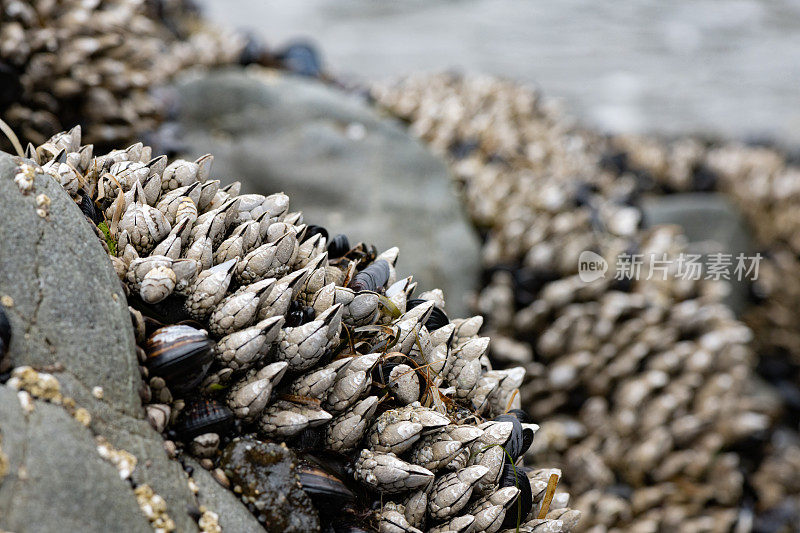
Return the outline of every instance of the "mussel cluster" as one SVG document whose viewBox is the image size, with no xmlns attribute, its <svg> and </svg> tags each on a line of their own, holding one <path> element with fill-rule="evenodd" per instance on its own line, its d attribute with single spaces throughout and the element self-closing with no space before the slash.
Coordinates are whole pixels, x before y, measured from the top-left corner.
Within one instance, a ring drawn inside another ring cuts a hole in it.
<svg viewBox="0 0 800 533">
<path fill-rule="evenodd" d="M 524 365 L 528 375 L 521 389 L 522 403 L 541 425 L 534 448 L 541 444 L 549 460 L 563 469 L 577 508 L 583 512 L 581 527 L 605 529 L 698 531 L 760 528 L 760 517 L 777 513 L 791 529 L 797 492 L 793 484 L 768 475 L 779 470 L 797 471 L 796 440 L 773 430 L 781 412 L 780 395 L 761 381 L 756 372 L 757 359 L 749 345 L 753 335 L 723 302 L 725 288 L 717 281 L 682 279 L 675 275 L 676 260 L 666 278 L 645 279 L 652 257 L 674 258 L 685 249 L 685 239 L 678 227 L 643 228 L 639 198 L 678 180 L 683 190 L 738 189 L 748 212 L 774 213 L 775 220 L 796 218 L 796 210 L 772 212 L 774 191 L 791 197 L 791 169 L 775 163 L 756 170 L 753 161 L 770 159 L 754 148 L 748 161 L 735 149 L 702 152 L 677 142 L 671 150 L 654 150 L 650 144 L 639 145 L 637 156 L 625 153 L 624 145 L 576 126 L 538 93 L 514 83 L 486 76 L 414 75 L 393 84 L 373 87 L 375 100 L 409 123 L 410 129 L 449 159 L 470 217 L 483 236 L 484 286 L 475 302 L 493 339 L 491 359 L 496 366 Z M 610 275 L 592 282 L 580 281 L 577 258 L 585 249 L 597 253 L 611 265 Z M 615 279 L 613 268 L 621 254 L 643 254 L 642 280 Z M 776 242 L 790 237 L 776 229 L 774 220 L 764 228 Z M 771 275 L 773 286 L 784 292 L 786 283 Z M 781 253 L 783 266 L 797 262 Z M 762 468 L 757 465 L 765 453 L 771 454 Z M 779 314 L 761 320 L 775 322 Z"/>
<path fill-rule="evenodd" d="M 0 117 L 25 139 L 38 144 L 63 129 L 65 125 L 83 124 L 89 142 L 109 146 L 151 129 L 164 114 L 165 107 L 150 91 L 187 68 L 237 63 L 246 44 L 243 38 L 207 26 L 188 5 L 188 0 L 0 0 Z M 7 147 L 3 139 L 0 148 Z"/>
<path fill-rule="evenodd" d="M 526 373 L 522 367 L 494 370 L 487 356 L 489 338 L 478 335 L 483 318 L 449 319 L 441 290 L 429 290 L 412 299 L 416 284 L 411 277 L 398 278 L 396 247 L 380 253 L 364 243 L 352 245 L 344 235 L 330 236 L 325 228 L 304 223 L 301 212 L 291 212 L 287 195 L 240 194 L 238 182 L 225 186 L 211 178 L 212 156 L 169 162 L 141 144 L 99 155 L 81 141 L 79 127 L 35 147 L 29 144 L 26 155 L 63 186 L 97 228 L 129 297 L 144 379 L 142 394 L 151 423 L 191 454 L 233 476 L 243 465 L 220 462 L 220 447 L 240 446 L 243 439 L 284 442 L 306 458 L 325 456 L 324 465 L 338 464 L 338 469 L 301 469 L 300 481 L 312 497 L 336 501 L 334 515 L 351 517 L 348 527 L 394 532 L 434 531 L 491 532 L 517 527 L 522 531 L 571 531 L 580 514 L 567 508 L 568 495 L 554 492 L 558 471 L 529 469 L 521 463 L 538 427 L 521 411 L 518 390 Z M 266 522 L 256 493 L 244 498 L 256 516 Z M 323 526 L 331 526 L 331 505 L 319 506 Z M 226 448 L 225 457 L 245 457 Z"/>
</svg>

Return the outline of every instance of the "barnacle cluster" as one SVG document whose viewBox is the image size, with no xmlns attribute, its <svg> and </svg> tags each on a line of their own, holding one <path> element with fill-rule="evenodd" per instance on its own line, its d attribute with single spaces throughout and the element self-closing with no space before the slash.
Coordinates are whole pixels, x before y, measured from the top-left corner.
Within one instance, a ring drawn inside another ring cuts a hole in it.
<svg viewBox="0 0 800 533">
<path fill-rule="evenodd" d="M 165 105 L 150 93 L 151 88 L 164 84 L 176 74 L 189 68 L 236 63 L 246 44 L 241 37 L 210 28 L 189 8 L 185 0 L 0 0 L 0 117 L 12 126 L 24 139 L 38 144 L 71 124 L 83 124 L 87 142 L 109 146 L 151 129 L 163 115 Z"/>
<path fill-rule="evenodd" d="M 794 318 L 794 311 L 800 299 L 800 262 L 797 258 L 800 251 L 800 216 L 797 208 L 800 191 L 800 170 L 787 155 L 774 147 L 736 143 L 723 143 L 689 137 L 668 141 L 622 135 L 609 138 L 606 155 L 619 163 L 618 172 L 637 175 L 648 180 L 653 194 L 669 194 L 700 191 L 721 191 L 733 200 L 746 217 L 755 239 L 764 256 L 758 278 L 753 285 L 753 292 L 758 301 L 742 318 L 755 333 L 754 344 L 760 355 L 784 360 L 790 368 L 779 368 L 778 372 L 791 371 L 795 380 L 800 374 L 800 330 Z"/>
<path fill-rule="evenodd" d="M 240 194 L 238 182 L 224 186 L 211 178 L 212 156 L 169 162 L 141 144 L 101 154 L 81 143 L 80 127 L 29 147 L 25 154 L 63 186 L 95 225 L 129 297 L 144 380 L 142 395 L 151 423 L 222 477 L 242 472 L 241 459 L 219 460 L 224 446 L 224 457 L 247 457 L 232 450 L 248 439 L 283 441 L 305 457 L 325 453 L 343 467 L 337 473 L 308 471 L 299 478 L 311 498 L 334 498 L 338 517 L 351 516 L 351 526 L 388 532 L 443 531 L 571 531 L 581 514 L 568 508 L 568 494 L 553 492 L 560 473 L 553 469 L 534 470 L 521 464 L 538 428 L 520 409 L 519 388 L 526 374 L 523 367 L 494 370 L 487 356 L 490 338 L 479 335 L 483 318 L 448 319 L 443 292 L 435 288 L 412 298 L 416 285 L 411 277 L 399 278 L 395 268 L 399 250 L 392 248 L 381 253 L 362 243 L 352 246 L 344 235 L 330 236 L 324 228 L 305 223 L 300 212 L 291 212 L 287 195 Z M 256 516 L 266 521 L 258 495 L 237 484 L 239 492 Z M 319 508 L 324 525 L 331 508 Z"/>
<path fill-rule="evenodd" d="M 685 239 L 676 226 L 642 229 L 639 197 L 649 191 L 640 173 L 623 172 L 608 163 L 611 140 L 580 128 L 562 116 L 556 105 L 528 88 L 491 77 L 445 74 L 408 77 L 394 84 L 373 86 L 372 95 L 379 103 L 410 123 L 410 129 L 449 159 L 468 212 L 483 238 L 484 284 L 474 304 L 487 318 L 487 332 L 493 337 L 492 360 L 497 366 L 524 365 L 528 380 L 521 386 L 522 403 L 542 425 L 536 438 L 548 458 L 563 469 L 577 508 L 583 512 L 582 527 L 631 531 L 726 531 L 735 525 L 746 529 L 752 525 L 752 487 L 759 513 L 793 492 L 791 488 L 762 469 L 755 484 L 744 479 L 761 452 L 747 452 L 764 441 L 781 410 L 779 395 L 757 378 L 751 331 L 723 303 L 724 288 L 718 281 L 676 277 L 674 260 L 663 277 L 639 281 L 611 275 L 587 283 L 579 277 L 578 258 L 584 250 L 601 255 L 611 266 L 623 254 L 642 254 L 644 274 L 652 257 L 676 258 L 685 248 Z M 750 216 L 779 219 L 797 216 L 783 201 L 776 205 L 764 200 L 778 188 L 791 198 L 791 171 L 778 163 L 770 174 L 736 161 L 730 150 L 693 151 L 678 143 L 649 160 L 652 173 L 685 188 L 709 172 L 693 172 L 705 156 L 718 174 L 728 174 L 724 188 L 737 189 Z M 791 440 L 773 437 L 768 472 L 794 465 Z M 777 241 L 795 233 L 778 231 L 774 220 L 763 229 Z M 638 160 L 653 154 L 638 146 Z"/>
</svg>

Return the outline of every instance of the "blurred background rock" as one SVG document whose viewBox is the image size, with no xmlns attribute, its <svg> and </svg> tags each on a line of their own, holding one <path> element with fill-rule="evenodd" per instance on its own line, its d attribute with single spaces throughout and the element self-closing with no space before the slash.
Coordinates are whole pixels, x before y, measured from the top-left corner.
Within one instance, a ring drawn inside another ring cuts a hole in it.
<svg viewBox="0 0 800 533">
<path fill-rule="evenodd" d="M 531 2 L 524 0 L 490 0 L 379 2 L 361 0 L 288 2 L 271 0 L 199 0 L 212 20 L 230 27 L 245 27 L 276 44 L 305 36 L 318 43 L 331 70 L 373 80 L 413 72 L 454 68 L 504 76 L 537 84 L 547 95 L 565 98 L 568 109 L 587 124 L 609 132 L 714 133 L 737 138 L 766 137 L 796 144 L 800 141 L 800 109 L 797 88 L 800 81 L 800 1 L 714 0 L 667 2 L 652 0 L 629 3 L 566 0 L 555 2 Z"/>
</svg>

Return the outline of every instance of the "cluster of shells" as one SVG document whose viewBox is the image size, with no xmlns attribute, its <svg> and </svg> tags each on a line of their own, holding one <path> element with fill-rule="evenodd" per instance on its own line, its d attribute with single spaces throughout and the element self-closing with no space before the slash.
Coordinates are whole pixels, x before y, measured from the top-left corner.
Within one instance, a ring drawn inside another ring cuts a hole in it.
<svg viewBox="0 0 800 533">
<path fill-rule="evenodd" d="M 624 171 L 645 174 L 658 194 L 699 191 L 719 191 L 726 194 L 739 208 L 746 218 L 764 257 L 753 290 L 758 302 L 742 318 L 755 333 L 755 346 L 760 355 L 788 359 L 795 379 L 800 375 L 800 329 L 794 319 L 794 310 L 800 299 L 800 260 L 800 218 L 797 207 L 800 200 L 800 170 L 786 155 L 776 148 L 735 143 L 716 143 L 694 138 L 684 138 L 668 142 L 634 136 L 616 136 L 608 140 L 608 151 L 624 162 Z"/>
<path fill-rule="evenodd" d="M 23 138 L 38 144 L 74 123 L 83 124 L 89 142 L 110 146 L 117 142 L 135 138 L 139 133 L 152 129 L 163 116 L 164 106 L 149 90 L 168 81 L 176 74 L 189 68 L 236 63 L 245 44 L 242 38 L 207 27 L 198 16 L 187 9 L 188 0 L 0 0 L 0 116 Z"/>
<path fill-rule="evenodd" d="M 239 183 L 224 185 L 211 178 L 212 156 L 169 162 L 141 144 L 96 155 L 91 145 L 82 145 L 79 127 L 35 147 L 29 144 L 26 155 L 59 182 L 94 223 L 99 222 L 114 266 L 129 295 L 145 385 L 141 391 L 151 423 L 171 438 L 185 442 L 185 452 L 203 459 L 210 469 L 219 466 L 220 448 L 237 435 L 250 434 L 296 447 L 321 449 L 346 458 L 350 479 L 339 478 L 333 490 L 328 480 L 303 487 L 338 499 L 350 492 L 346 486 L 355 482 L 368 496 L 367 509 L 375 509 L 373 526 L 384 532 L 491 532 L 509 529 L 542 532 L 572 531 L 581 513 L 568 509 L 568 494 L 553 492 L 560 471 L 523 467 L 522 459 L 538 428 L 519 410 L 524 368 L 493 369 L 487 355 L 490 338 L 479 335 L 482 317 L 449 320 L 441 290 L 427 291 L 412 299 L 416 284 L 411 277 L 397 278 L 397 248 L 379 253 L 362 243 L 351 247 L 345 235 L 328 236 L 326 229 L 304 223 L 301 212 L 291 212 L 287 195 L 239 194 Z M 259 517 L 258 504 L 250 508 Z"/>
<path fill-rule="evenodd" d="M 798 494 L 786 476 L 770 475 L 784 468 L 796 472 L 795 439 L 775 434 L 764 448 L 781 410 L 781 396 L 757 377 L 751 330 L 736 319 L 722 300 L 727 287 L 715 281 L 676 278 L 674 261 L 664 280 L 600 279 L 587 284 L 578 277 L 578 255 L 586 249 L 600 254 L 613 266 L 621 253 L 676 257 L 684 249 L 685 239 L 677 227 L 665 226 L 642 230 L 638 197 L 645 192 L 640 177 L 607 164 L 608 139 L 579 128 L 563 117 L 556 105 L 526 87 L 490 77 L 446 74 L 412 76 L 395 83 L 374 86 L 371 93 L 377 102 L 410 124 L 410 129 L 449 159 L 468 213 L 483 238 L 484 284 L 474 304 L 487 319 L 487 329 L 493 340 L 491 357 L 496 366 L 524 365 L 528 375 L 521 389 L 522 403 L 541 424 L 534 449 L 562 468 L 576 508 L 583 512 L 580 528 L 595 531 L 726 531 L 753 527 L 754 517 Z M 749 185 L 738 182 L 754 162 L 741 161 L 735 148 L 701 153 L 714 161 L 715 171 L 730 175 L 730 187 L 744 187 L 741 196 L 753 202 L 753 188 L 759 188 L 762 200 L 778 187 L 789 193 L 791 172 L 776 164 L 772 174 L 752 171 Z M 796 215 L 786 203 L 767 203 L 776 210 L 744 206 L 754 216 L 773 219 L 764 230 L 777 236 L 778 220 Z M 679 175 L 681 164 L 665 164 L 682 149 L 677 145 L 649 162 L 666 177 Z M 765 449 L 770 455 L 755 475 L 753 463 Z M 784 223 L 780 235 L 795 236 Z M 639 145 L 641 159 L 651 156 Z"/>
</svg>

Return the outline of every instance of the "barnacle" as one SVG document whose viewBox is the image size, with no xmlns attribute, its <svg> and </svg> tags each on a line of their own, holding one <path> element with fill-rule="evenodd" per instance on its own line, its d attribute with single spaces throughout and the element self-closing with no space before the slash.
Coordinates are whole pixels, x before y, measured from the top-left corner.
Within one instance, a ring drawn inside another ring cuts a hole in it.
<svg viewBox="0 0 800 533">
<path fill-rule="evenodd" d="M 287 195 L 240 195 L 238 183 L 225 187 L 211 177 L 211 156 L 204 156 L 195 163 L 179 160 L 169 165 L 142 143 L 85 159 L 79 128 L 57 135 L 27 154 L 42 166 L 59 157 L 72 161 L 83 178 L 82 191 L 109 220 L 108 234 L 116 243 L 116 255 L 111 257 L 128 294 L 141 345 L 149 323 L 163 322 L 144 345 L 145 402 L 149 421 L 160 431 L 184 441 L 185 451 L 207 460 L 218 459 L 218 446 L 245 431 L 264 439 L 284 440 L 297 449 L 334 450 L 345 456 L 354 470 L 335 486 L 359 482 L 367 489 L 369 502 L 350 502 L 366 522 L 376 501 L 393 502 L 410 528 L 445 530 L 448 524 L 473 524 L 472 508 L 490 531 L 536 519 L 535 471 L 514 465 L 530 445 L 537 426 L 521 419 L 518 390 L 524 369 L 494 370 L 488 358 L 489 338 L 479 336 L 480 317 L 451 321 L 444 312 L 445 300 L 440 290 L 424 291 L 416 301 L 410 298 L 416 286 L 410 277 L 398 279 L 396 247 L 377 255 L 361 242 L 348 251 L 349 240 L 338 235 L 328 244 L 326 232 L 306 226 L 301 213 L 290 211 Z M 504 465 L 531 482 L 511 481 L 524 492 L 487 506 L 481 504 L 504 480 Z M 325 483 L 316 475 L 303 487 L 317 497 Z M 552 526 L 570 529 L 578 519 L 574 512 L 570 521 L 553 521 Z M 399 520 L 399 515 L 380 515 L 375 521 Z M 184 324 L 171 326 L 188 318 L 203 330 Z M 429 491 L 422 503 L 419 489 Z"/>
</svg>

